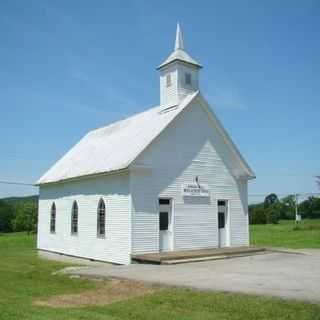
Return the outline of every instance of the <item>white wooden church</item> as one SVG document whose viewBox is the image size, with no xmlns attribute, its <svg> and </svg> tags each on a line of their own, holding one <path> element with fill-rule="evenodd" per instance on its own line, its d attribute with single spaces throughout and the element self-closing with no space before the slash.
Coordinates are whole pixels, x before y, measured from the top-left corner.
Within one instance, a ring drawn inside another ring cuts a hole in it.
<svg viewBox="0 0 320 320">
<path fill-rule="evenodd" d="M 128 118 L 89 132 L 39 179 L 39 202 L 38 249 L 86 258 L 122 264 L 131 264 L 131 255 L 139 253 L 151 253 L 231 246 L 249 245 L 247 194 L 247 182 L 255 176 L 202 95 L 199 88 L 199 72 L 202 66 L 185 51 L 181 32 L 178 24 L 174 50 L 158 68 L 160 75 L 160 105 Z"/>
</svg>

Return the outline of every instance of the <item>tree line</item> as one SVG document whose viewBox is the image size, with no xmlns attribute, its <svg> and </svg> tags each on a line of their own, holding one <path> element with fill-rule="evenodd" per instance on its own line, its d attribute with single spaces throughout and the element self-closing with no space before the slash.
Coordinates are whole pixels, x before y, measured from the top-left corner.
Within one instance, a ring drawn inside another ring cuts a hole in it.
<svg viewBox="0 0 320 320">
<path fill-rule="evenodd" d="M 11 197 L 13 198 L 0 199 L 0 232 L 11 232 L 26 231 L 29 233 L 36 232 L 37 226 L 38 200 L 38 196 L 32 196 L 28 197 L 23 197 L 19 198 Z"/>
<path fill-rule="evenodd" d="M 249 205 L 249 220 L 250 224 L 257 224 L 278 223 L 280 219 L 292 220 L 295 219 L 295 212 L 296 200 L 294 195 L 290 195 L 280 199 L 278 197 L 274 192 L 266 196 L 263 202 Z M 307 199 L 303 201 L 298 204 L 298 213 L 300 214 L 302 219 L 307 218 L 315 219 L 316 218 L 320 218 L 320 198 L 312 196 Z"/>
<path fill-rule="evenodd" d="M 0 232 L 11 232 L 26 231 L 29 233 L 36 232 L 37 228 L 38 198 L 37 196 L 29 196 L 31 197 L 12 198 L 0 199 Z M 278 223 L 280 219 L 295 219 L 295 196 L 292 195 L 279 199 L 277 195 L 272 193 L 265 198 L 263 202 L 249 205 L 249 220 L 250 224 L 257 224 Z M 298 211 L 302 218 L 312 218 L 310 219 L 320 218 L 320 198 L 312 196 L 298 204 Z"/>
</svg>

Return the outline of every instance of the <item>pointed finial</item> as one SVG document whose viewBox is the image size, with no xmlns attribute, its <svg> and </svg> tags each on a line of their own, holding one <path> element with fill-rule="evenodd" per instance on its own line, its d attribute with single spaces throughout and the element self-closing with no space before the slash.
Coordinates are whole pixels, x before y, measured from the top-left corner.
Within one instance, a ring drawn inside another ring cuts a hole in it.
<svg viewBox="0 0 320 320">
<path fill-rule="evenodd" d="M 184 50 L 184 46 L 183 41 L 182 34 L 179 23 L 177 23 L 176 35 L 175 46 L 175 50 L 182 49 L 180 50 Z"/>
</svg>

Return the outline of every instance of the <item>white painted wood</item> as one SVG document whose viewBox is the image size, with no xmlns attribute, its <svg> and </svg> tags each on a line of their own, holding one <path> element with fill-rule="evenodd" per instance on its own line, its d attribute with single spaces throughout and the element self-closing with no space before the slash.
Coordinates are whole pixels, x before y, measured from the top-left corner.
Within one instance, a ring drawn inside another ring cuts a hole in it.
<svg viewBox="0 0 320 320">
<path fill-rule="evenodd" d="M 178 75 L 176 66 L 174 64 L 172 64 L 168 66 L 160 71 L 160 104 L 161 106 L 165 106 L 178 105 L 179 103 L 179 97 L 177 93 L 178 81 Z M 167 87 L 167 83 L 166 78 L 169 73 L 171 77 L 171 85 Z"/>
<path fill-rule="evenodd" d="M 171 197 L 174 201 L 174 250 L 180 250 L 210 247 L 218 247 L 217 199 L 228 199 L 230 218 L 229 216 L 230 232 L 230 246 L 248 245 L 249 241 L 246 191 L 247 180 L 240 180 L 232 174 L 235 170 L 234 156 L 226 145 L 220 132 L 214 126 L 201 106 L 195 101 L 177 117 L 159 137 L 136 159 L 135 164 L 150 166 L 154 169 L 146 175 L 131 173 L 130 184 L 133 205 L 132 210 L 132 248 L 133 252 L 159 252 L 159 238 L 155 227 L 158 221 L 156 202 L 158 197 Z M 182 184 L 194 183 L 196 175 L 199 177 L 199 182 L 209 186 L 210 197 L 183 197 L 181 190 Z"/>
<path fill-rule="evenodd" d="M 165 213 L 168 217 L 168 228 L 164 230 L 159 229 L 159 238 L 160 246 L 159 250 L 162 251 L 172 251 L 173 232 L 172 215 L 172 211 L 171 204 L 159 204 L 159 219 L 161 219 L 161 214 Z"/>
<path fill-rule="evenodd" d="M 103 176 L 85 180 L 40 186 L 39 209 L 38 238 L 38 249 L 47 250 L 87 258 L 116 263 L 126 264 L 130 263 L 131 240 L 130 225 L 131 217 L 129 187 L 129 174 L 116 174 L 118 175 Z M 100 198 L 104 199 L 106 206 L 106 234 L 105 238 L 97 238 L 97 208 Z M 78 204 L 78 235 L 71 235 L 71 212 L 72 204 L 75 199 Z M 56 232 L 52 235 L 49 230 L 50 216 L 50 209 L 53 201 L 56 203 Z"/>
<path fill-rule="evenodd" d="M 175 61 L 166 66 L 160 70 L 160 105 L 164 107 L 177 105 L 181 103 L 186 96 L 198 91 L 199 89 L 199 68 L 195 67 L 192 65 L 184 63 L 180 61 Z M 186 84 L 185 80 L 185 76 L 188 72 L 191 76 L 191 84 Z M 171 85 L 167 86 L 166 78 L 169 73 L 171 76 Z"/>
</svg>

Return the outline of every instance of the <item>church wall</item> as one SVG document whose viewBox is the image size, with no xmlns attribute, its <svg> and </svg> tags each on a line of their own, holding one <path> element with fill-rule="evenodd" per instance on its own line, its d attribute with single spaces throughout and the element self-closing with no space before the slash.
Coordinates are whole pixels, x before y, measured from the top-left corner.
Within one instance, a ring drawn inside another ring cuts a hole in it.
<svg viewBox="0 0 320 320">
<path fill-rule="evenodd" d="M 218 199 L 228 200 L 229 212 L 230 237 L 229 246 L 249 245 L 247 200 L 247 180 L 237 180 L 232 173 L 234 161 L 219 132 L 212 125 L 205 111 L 195 102 L 179 115 L 157 139 L 136 159 L 135 164 L 150 167 L 152 170 L 141 173 L 131 173 L 130 182 L 130 188 L 132 195 L 132 249 L 133 253 L 142 252 L 159 252 L 159 226 L 158 197 L 167 197 L 173 199 L 173 250 L 195 249 L 218 246 L 217 203 Z M 199 176 L 199 183 L 208 185 L 210 197 L 182 197 L 182 185 L 188 183 L 195 183 L 195 176 Z"/>
<path fill-rule="evenodd" d="M 179 99 L 182 100 L 185 96 L 198 90 L 199 88 L 199 73 L 198 69 L 189 65 L 188 66 L 185 64 L 181 63 L 177 65 L 178 83 L 178 91 Z M 185 83 L 185 74 L 188 73 L 191 75 L 191 83 L 190 85 Z"/>
<path fill-rule="evenodd" d="M 166 106 L 178 105 L 177 82 L 177 69 L 175 65 L 176 64 L 171 64 L 164 68 L 165 69 L 160 70 L 160 104 Z M 167 74 L 171 74 L 171 85 L 167 86 L 166 82 L 166 78 Z"/>
<path fill-rule="evenodd" d="M 131 242 L 130 235 L 130 210 L 129 177 L 128 173 L 122 173 L 69 182 L 46 185 L 40 186 L 39 207 L 38 240 L 37 245 L 39 249 L 47 250 L 71 255 L 116 263 L 126 264 L 130 263 L 130 246 Z M 97 208 L 100 197 L 105 201 L 106 209 L 106 234 L 105 238 L 101 238 L 97 237 Z M 71 235 L 71 214 L 72 204 L 75 199 L 78 204 L 78 235 Z M 50 210 L 54 200 L 56 207 L 56 233 L 50 234 Z"/>
<path fill-rule="evenodd" d="M 165 106 L 169 106 L 176 105 L 183 100 L 184 97 L 189 94 L 198 90 L 199 88 L 199 73 L 197 68 L 187 64 L 179 62 L 175 62 L 160 70 L 160 104 Z M 191 85 L 185 83 L 185 74 L 188 73 L 191 75 Z M 169 73 L 171 76 L 171 85 L 167 87 L 166 78 Z"/>
</svg>

